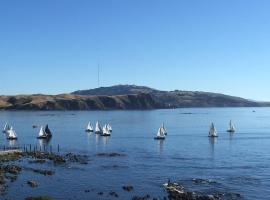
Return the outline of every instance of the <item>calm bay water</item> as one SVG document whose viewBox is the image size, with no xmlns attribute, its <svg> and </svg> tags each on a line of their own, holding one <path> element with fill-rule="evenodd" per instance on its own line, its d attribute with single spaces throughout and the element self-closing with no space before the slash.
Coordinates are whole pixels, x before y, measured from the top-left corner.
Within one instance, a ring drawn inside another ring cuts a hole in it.
<svg viewBox="0 0 270 200">
<path fill-rule="evenodd" d="M 162 197 L 166 194 L 161 186 L 168 178 L 181 183 L 188 189 L 207 193 L 215 191 L 220 192 L 225 191 L 239 193 L 246 199 L 270 199 L 270 193 L 270 108 L 213 108 L 195 109 L 185 109 L 142 111 L 76 111 L 60 112 L 56 111 L 50 112 L 0 112 L 0 125 L 8 122 L 13 125 L 18 135 L 18 142 L 8 142 L 2 133 L 0 145 L 19 145 L 30 144 L 45 145 L 36 139 L 39 129 L 33 129 L 32 125 L 42 125 L 48 123 L 53 133 L 53 137 L 48 145 L 55 146 L 59 144 L 62 152 L 71 152 L 89 155 L 91 159 L 87 165 L 76 165 L 55 167 L 51 164 L 40 165 L 44 168 L 56 170 L 56 174 L 50 177 L 46 177 L 28 172 L 21 174 L 16 182 L 10 184 L 7 196 L 13 199 L 22 199 L 27 196 L 36 195 L 48 195 L 58 199 L 114 199 L 107 194 L 112 191 L 119 193 L 119 199 L 129 199 L 133 196 L 149 194 L 155 197 Z M 89 120 L 94 124 L 97 119 L 104 123 L 109 121 L 114 129 L 111 138 L 105 138 L 94 134 L 83 132 Z M 168 131 L 168 135 L 165 141 L 155 141 L 153 138 L 162 122 L 165 122 Z M 220 136 L 212 140 L 207 137 L 209 126 L 213 120 Z M 117 152 L 127 154 L 122 157 L 99 157 L 95 155 L 102 152 Z M 237 130 L 235 134 L 230 134 L 225 131 L 231 118 L 235 124 Z M 25 184 L 28 179 L 36 179 L 39 183 L 39 188 L 32 189 Z M 212 184 L 195 184 L 190 180 L 194 178 L 213 180 Z M 123 191 L 121 187 L 125 185 L 133 185 L 135 189 L 130 193 Z M 102 197 L 96 194 L 101 191 L 106 192 Z M 88 193 L 84 193 L 87 189 L 92 190 Z"/>
</svg>

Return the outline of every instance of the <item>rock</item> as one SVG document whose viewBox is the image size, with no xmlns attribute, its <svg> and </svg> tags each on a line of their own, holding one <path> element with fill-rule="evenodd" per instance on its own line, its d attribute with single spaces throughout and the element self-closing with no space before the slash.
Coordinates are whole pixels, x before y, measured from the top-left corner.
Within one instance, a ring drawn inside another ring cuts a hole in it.
<svg viewBox="0 0 270 200">
<path fill-rule="evenodd" d="M 76 162 L 82 164 L 88 164 L 88 156 L 84 155 L 78 155 L 70 153 L 69 153 L 65 155 L 65 157 L 68 161 L 72 162 Z"/>
<path fill-rule="evenodd" d="M 111 191 L 110 193 L 109 191 L 109 195 L 116 197 L 120 197 L 119 196 L 116 192 Z"/>
<path fill-rule="evenodd" d="M 171 200 L 218 200 L 219 198 L 212 195 L 200 195 L 193 192 L 191 192 L 185 191 L 184 187 L 176 183 L 172 183 L 168 182 L 170 183 L 164 184 L 164 185 L 168 193 L 168 198 Z"/>
<path fill-rule="evenodd" d="M 43 152 L 37 151 L 35 152 L 24 152 L 23 154 L 24 156 L 28 156 L 38 159 L 43 159 L 43 160 L 45 159 L 53 161 L 56 165 L 57 164 L 65 163 L 66 161 L 64 157 L 53 153 Z"/>
<path fill-rule="evenodd" d="M 16 181 L 17 180 L 17 176 L 16 175 L 14 176 L 5 175 L 5 178 L 11 181 L 12 182 Z"/>
<path fill-rule="evenodd" d="M 148 193 L 147 195 L 142 197 L 136 196 L 133 197 L 132 200 L 147 200 L 151 197 L 150 196 Z"/>
<path fill-rule="evenodd" d="M 6 172 L 4 173 L 8 173 L 16 175 L 20 173 L 21 171 L 21 167 L 14 165 L 5 165 L 7 166 L 2 166 L 1 165 L 0 170 Z"/>
<path fill-rule="evenodd" d="M 33 171 L 40 174 L 47 176 L 47 175 L 50 176 L 54 174 L 56 172 L 54 172 L 50 170 L 34 169 Z"/>
<path fill-rule="evenodd" d="M 48 196 L 40 196 L 32 197 L 33 196 L 25 198 L 25 200 L 52 200 L 54 199 Z"/>
<path fill-rule="evenodd" d="M 41 164 L 45 163 L 47 161 L 44 159 L 35 159 L 37 160 L 33 160 L 27 161 L 32 164 L 32 163 L 36 163 Z"/>
<path fill-rule="evenodd" d="M 114 153 L 100 153 L 96 154 L 97 156 L 104 157 L 116 157 L 125 156 L 125 154 L 119 153 L 118 153 L 112 152 Z"/>
<path fill-rule="evenodd" d="M 54 175 L 55 172 L 50 170 L 40 169 L 28 168 L 26 167 L 23 169 L 27 170 L 32 171 L 36 173 L 38 173 L 43 175 L 48 176 Z"/>
<path fill-rule="evenodd" d="M 38 187 L 38 183 L 36 181 L 30 180 L 26 182 L 28 183 L 27 184 L 31 187 L 33 188 L 34 187 Z"/>
<path fill-rule="evenodd" d="M 133 190 L 134 189 L 133 186 L 123 186 L 122 189 L 129 192 Z"/>
</svg>

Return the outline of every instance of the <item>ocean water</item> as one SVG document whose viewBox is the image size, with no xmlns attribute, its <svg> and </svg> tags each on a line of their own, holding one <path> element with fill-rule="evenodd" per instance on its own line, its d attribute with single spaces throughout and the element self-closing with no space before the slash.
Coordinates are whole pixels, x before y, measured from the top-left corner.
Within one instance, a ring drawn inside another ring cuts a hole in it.
<svg viewBox="0 0 270 200">
<path fill-rule="evenodd" d="M 223 192 L 238 193 L 245 199 L 270 199 L 270 108 L 191 108 L 187 109 L 134 111 L 50 111 L 46 112 L 0 111 L 0 124 L 7 122 L 13 125 L 18 135 L 18 141 L 8 142 L 2 133 L 0 140 L 0 146 L 13 146 L 29 144 L 43 145 L 52 145 L 54 150 L 59 143 L 61 153 L 71 152 L 90 156 L 88 165 L 71 164 L 67 166 L 54 166 L 51 162 L 43 165 L 23 163 L 32 167 L 55 170 L 55 176 L 45 176 L 26 171 L 19 175 L 16 182 L 10 183 L 5 198 L 16 199 L 23 199 L 28 196 L 41 195 L 48 195 L 56 199 L 118 199 L 109 195 L 109 191 L 114 191 L 119 195 L 119 199 L 130 199 L 134 196 L 150 194 L 151 197 L 162 197 L 166 195 L 162 186 L 169 178 L 182 184 L 189 190 L 205 193 Z M 112 137 L 101 137 L 93 133 L 86 133 L 84 130 L 89 120 L 94 124 L 98 119 L 103 123 L 110 122 L 113 128 Z M 32 125 L 43 125 L 48 123 L 53 133 L 52 139 L 46 144 L 36 139 L 39 129 L 33 129 Z M 153 139 L 163 121 L 169 133 L 165 141 L 157 141 Z M 207 137 L 209 126 L 211 122 L 215 123 L 219 136 L 218 138 L 212 139 Z M 115 157 L 100 157 L 95 154 L 105 152 L 116 152 L 125 154 L 125 156 Z M 235 124 L 237 133 L 231 134 L 226 132 L 230 118 Z M 39 187 L 32 189 L 25 183 L 29 179 L 38 181 Z M 125 185 L 131 185 L 135 188 L 133 192 L 127 192 L 121 188 Z M 199 179 L 208 180 L 201 183 L 194 183 L 191 179 Z M 105 192 L 101 197 L 97 192 Z"/>
</svg>

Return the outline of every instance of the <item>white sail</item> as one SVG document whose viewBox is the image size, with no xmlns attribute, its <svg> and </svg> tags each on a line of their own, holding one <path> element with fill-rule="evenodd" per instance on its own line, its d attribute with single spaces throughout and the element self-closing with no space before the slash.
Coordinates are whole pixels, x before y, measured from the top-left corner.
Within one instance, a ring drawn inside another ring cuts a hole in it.
<svg viewBox="0 0 270 200">
<path fill-rule="evenodd" d="M 5 133 L 9 130 L 10 130 L 11 127 L 10 126 L 8 123 L 5 123 L 3 130 L 4 134 Z"/>
<path fill-rule="evenodd" d="M 86 130 L 89 130 L 90 128 L 90 123 L 89 121 L 86 127 Z"/>
<path fill-rule="evenodd" d="M 10 139 L 16 139 L 17 137 L 17 135 L 15 131 L 11 126 L 10 128 L 7 132 L 7 138 Z"/>
<path fill-rule="evenodd" d="M 41 126 L 38 136 L 41 137 L 45 137 L 46 135 L 45 131 L 43 127 L 44 126 Z"/>
<path fill-rule="evenodd" d="M 228 132 L 235 132 L 235 127 L 231 120 L 230 120 Z"/>
<path fill-rule="evenodd" d="M 4 133 L 7 129 L 8 124 L 6 122 L 3 129 Z"/>
<path fill-rule="evenodd" d="M 105 124 L 102 129 L 102 135 L 105 136 L 110 136 L 111 134 L 111 133 L 109 129 L 108 124 Z"/>
<path fill-rule="evenodd" d="M 95 132 L 100 133 L 98 132 L 102 132 L 102 129 L 99 123 L 99 121 L 96 122 Z"/>
<path fill-rule="evenodd" d="M 91 123 L 90 123 L 89 127 L 89 131 L 93 131 L 93 127 Z"/>
<path fill-rule="evenodd" d="M 92 132 L 93 131 L 93 127 L 91 123 L 92 122 L 89 122 L 86 127 L 86 131 L 88 131 Z"/>
<path fill-rule="evenodd" d="M 165 135 L 161 126 L 158 130 L 157 135 L 158 138 L 165 138 Z"/>
<path fill-rule="evenodd" d="M 157 133 L 157 137 L 160 137 L 162 133 L 161 128 L 159 128 Z"/>
<path fill-rule="evenodd" d="M 209 137 L 217 137 L 217 131 L 214 125 L 214 123 L 211 123 L 210 129 L 209 132 Z"/>
<path fill-rule="evenodd" d="M 161 130 L 165 136 L 167 133 L 167 131 L 165 127 L 164 123 L 162 123 Z"/>
<path fill-rule="evenodd" d="M 107 127 L 110 132 L 112 132 L 112 126 L 109 124 L 107 124 Z"/>
<path fill-rule="evenodd" d="M 104 131 L 102 131 L 104 135 L 106 133 L 107 129 L 106 124 L 105 124 L 102 129 Z"/>
</svg>

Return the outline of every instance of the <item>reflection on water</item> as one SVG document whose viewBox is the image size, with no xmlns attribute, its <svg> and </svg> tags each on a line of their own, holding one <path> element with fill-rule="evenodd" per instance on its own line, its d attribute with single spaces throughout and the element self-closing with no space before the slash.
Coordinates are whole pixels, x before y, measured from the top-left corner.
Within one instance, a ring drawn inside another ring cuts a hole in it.
<svg viewBox="0 0 270 200">
<path fill-rule="evenodd" d="M 50 143 L 51 139 L 51 138 L 47 139 L 38 139 L 39 146 L 43 149 L 46 148 L 47 150 Z"/>
<path fill-rule="evenodd" d="M 110 137 L 102 137 L 102 139 L 104 147 L 108 144 L 109 138 Z"/>
<path fill-rule="evenodd" d="M 164 140 L 157 140 L 158 152 L 160 155 L 163 153 L 164 145 Z"/>
<path fill-rule="evenodd" d="M 101 134 L 96 134 L 95 138 L 96 142 L 96 147 L 97 151 L 100 147 L 104 148 L 102 149 L 105 150 L 107 145 L 108 145 L 108 140 L 109 142 L 110 137 L 106 137 L 99 135 Z"/>
<path fill-rule="evenodd" d="M 96 195 L 101 185 L 104 192 L 118 191 L 122 199 L 130 199 L 130 195 L 121 190 L 123 184 L 132 184 L 136 189 L 133 194 L 138 196 L 150 193 L 151 196 L 163 196 L 163 189 L 161 185 L 170 177 L 174 180 L 190 180 L 194 178 L 198 178 L 218 180 L 220 185 L 209 185 L 209 190 L 220 192 L 229 189 L 242 195 L 247 199 L 265 199 L 270 196 L 268 179 L 270 170 L 269 163 L 270 157 L 269 150 L 270 138 L 269 134 L 270 124 L 270 108 L 262 108 L 254 114 L 247 108 L 228 108 L 224 109 L 218 108 L 188 109 L 137 111 L 102 111 L 76 112 L 76 117 L 72 117 L 70 112 L 0 112 L 0 125 L 12 119 L 14 125 L 20 134 L 18 141 L 7 141 L 3 134 L 0 142 L 0 146 L 15 145 L 23 146 L 32 144 L 32 148 L 42 146 L 50 150 L 50 145 L 54 145 L 53 151 L 59 143 L 61 149 L 60 153 L 68 151 L 77 154 L 84 154 L 93 160 L 84 166 L 73 163 L 67 166 L 57 166 L 54 178 L 48 179 L 38 175 L 34 178 L 43 185 L 38 190 L 39 194 L 47 194 L 56 199 L 113 199 L 106 195 L 102 198 Z M 111 121 L 116 130 L 111 137 L 103 137 L 94 133 L 84 133 L 85 121 L 94 121 L 98 119 L 105 121 Z M 29 179 L 29 173 L 22 173 L 14 186 L 9 187 L 7 199 L 25 199 L 29 194 L 29 187 L 20 187 L 20 191 L 16 186 L 25 184 L 25 180 Z M 54 135 L 50 141 L 36 139 L 37 129 L 32 129 L 29 125 L 49 123 L 52 131 L 59 133 Z M 161 121 L 166 121 L 166 126 L 171 130 L 165 141 L 152 140 L 156 131 L 155 127 L 159 126 Z M 208 122 L 214 120 L 218 130 L 224 130 L 218 138 L 207 138 Z M 231 118 L 235 121 L 239 131 L 234 134 L 225 133 L 227 123 Z M 187 184 L 186 187 L 201 192 L 208 191 L 208 184 L 202 184 L 191 185 Z M 240 176 L 245 178 L 250 176 L 253 181 L 255 177 L 260 183 L 235 179 Z M 179 115 L 179 112 L 194 113 L 209 113 L 206 115 L 193 114 L 189 115 Z M 93 188 L 96 192 L 83 193 L 84 188 Z M 99 153 L 109 153 L 104 156 L 93 156 Z M 126 156 L 116 156 L 123 151 Z M 49 162 L 44 165 L 44 169 L 50 166 Z M 115 152 L 115 156 L 106 156 Z M 110 166 L 104 170 L 102 166 Z M 67 192 L 64 197 L 63 196 L 63 191 Z M 45 114 L 48 116 L 42 116 L 38 114 Z M 28 161 L 22 164 L 28 165 Z"/>
<path fill-rule="evenodd" d="M 215 144 L 217 141 L 217 137 L 209 137 L 210 151 L 211 155 L 214 156 Z"/>
<path fill-rule="evenodd" d="M 9 140 L 9 147 L 13 148 L 16 147 L 17 143 L 17 141 L 15 140 Z"/>
</svg>

